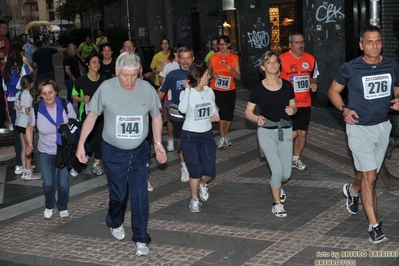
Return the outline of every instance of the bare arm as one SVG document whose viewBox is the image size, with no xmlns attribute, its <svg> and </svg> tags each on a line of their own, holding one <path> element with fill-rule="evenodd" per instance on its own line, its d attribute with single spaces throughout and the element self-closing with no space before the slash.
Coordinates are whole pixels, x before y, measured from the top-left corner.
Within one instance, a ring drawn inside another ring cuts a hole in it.
<svg viewBox="0 0 399 266">
<path fill-rule="evenodd" d="M 158 95 L 159 98 L 161 102 L 164 97 L 165 93 L 159 90 L 157 91 Z"/>
<path fill-rule="evenodd" d="M 345 87 L 346 86 L 339 83 L 334 80 L 331 85 L 327 93 L 328 96 L 331 102 L 336 108 L 340 108 L 345 106 L 345 105 L 342 98 L 340 94 Z M 349 124 L 354 124 L 358 123 L 358 119 L 359 117 L 356 111 L 347 108 L 341 113 L 344 117 L 344 121 Z"/>
<path fill-rule="evenodd" d="M 157 116 L 153 117 L 152 118 L 152 123 L 153 135 L 154 143 L 161 142 L 162 140 L 162 131 L 163 125 L 161 113 L 160 112 Z M 167 160 L 167 156 L 164 148 L 163 145 L 154 145 L 154 150 L 156 154 L 157 161 L 162 164 L 166 162 Z"/>
<path fill-rule="evenodd" d="M 266 120 L 266 118 L 260 115 L 259 116 L 254 114 L 254 110 L 256 106 L 256 104 L 254 103 L 248 102 L 245 111 L 245 116 L 248 120 L 252 122 L 257 123 L 257 125 L 262 126 L 265 124 Z"/>
<path fill-rule="evenodd" d="M 235 79 L 238 80 L 242 79 L 241 78 L 241 76 L 239 62 L 237 61 L 235 68 L 233 68 L 229 65 L 226 66 L 226 68 L 230 70 L 233 74 Z"/>
<path fill-rule="evenodd" d="M 391 104 L 391 109 L 398 111 L 399 111 L 399 87 L 394 87 L 393 90 L 394 96 L 395 98 L 391 101 L 392 105 Z"/>
<path fill-rule="evenodd" d="M 29 122 L 26 128 L 26 138 L 27 144 L 25 152 L 27 155 L 32 154 L 34 150 L 33 143 L 33 127 Z"/>
<path fill-rule="evenodd" d="M 73 80 L 77 79 L 75 78 L 70 69 L 70 66 L 66 65 L 65 68 L 65 73 Z"/>
<path fill-rule="evenodd" d="M 86 157 L 85 148 L 84 150 L 84 145 L 88 136 L 92 130 L 98 116 L 94 113 L 93 112 L 89 112 L 82 126 L 82 128 L 80 136 L 76 153 L 76 156 L 81 163 L 87 163 L 88 159 Z"/>
</svg>

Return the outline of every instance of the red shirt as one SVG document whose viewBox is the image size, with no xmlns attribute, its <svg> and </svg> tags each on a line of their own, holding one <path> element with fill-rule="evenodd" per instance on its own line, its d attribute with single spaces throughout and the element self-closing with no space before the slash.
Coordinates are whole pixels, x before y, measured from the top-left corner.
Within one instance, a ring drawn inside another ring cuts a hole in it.
<svg viewBox="0 0 399 266">
<path fill-rule="evenodd" d="M 295 96 L 295 100 L 298 107 L 310 107 L 312 103 L 311 102 L 311 98 L 309 86 L 312 78 L 316 78 L 318 74 L 317 65 L 315 58 L 311 55 L 305 52 L 299 57 L 301 58 L 297 58 L 289 51 L 280 55 L 281 65 L 281 70 L 280 77 L 287 80 L 291 82 L 294 88 Z"/>
</svg>

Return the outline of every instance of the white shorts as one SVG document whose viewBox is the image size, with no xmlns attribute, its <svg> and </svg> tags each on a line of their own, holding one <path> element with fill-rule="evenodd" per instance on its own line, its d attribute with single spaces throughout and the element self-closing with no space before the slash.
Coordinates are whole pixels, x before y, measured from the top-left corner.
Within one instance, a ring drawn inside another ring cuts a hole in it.
<svg viewBox="0 0 399 266">
<path fill-rule="evenodd" d="M 346 130 L 348 138 L 348 144 L 353 156 L 355 167 L 357 171 L 365 172 L 377 169 L 377 172 L 379 172 L 385 157 L 386 152 L 389 140 L 389 138 L 392 126 L 389 120 L 373 126 L 352 125 L 346 124 Z"/>
</svg>

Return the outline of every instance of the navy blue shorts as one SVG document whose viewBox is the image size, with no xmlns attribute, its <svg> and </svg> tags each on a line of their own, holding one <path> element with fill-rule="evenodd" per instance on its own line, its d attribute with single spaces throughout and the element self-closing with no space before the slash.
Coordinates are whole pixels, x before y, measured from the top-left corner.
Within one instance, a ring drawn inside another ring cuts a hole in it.
<svg viewBox="0 0 399 266">
<path fill-rule="evenodd" d="M 181 138 L 181 134 L 184 121 L 185 120 L 179 121 L 173 120 L 173 117 L 170 121 L 172 122 L 173 126 L 173 136 L 175 139 L 179 139 Z"/>
<path fill-rule="evenodd" d="M 198 179 L 202 177 L 202 176 L 215 177 L 216 171 L 216 146 L 212 131 L 205 132 L 203 133 L 199 133 L 182 130 L 181 135 L 180 141 L 180 145 L 179 149 L 182 150 L 186 165 L 191 178 Z"/>
<path fill-rule="evenodd" d="M 311 117 L 311 107 L 299 107 L 301 108 L 297 108 L 297 112 L 292 118 L 293 127 L 293 131 L 300 130 L 302 130 L 307 131 L 308 129 Z"/>
<path fill-rule="evenodd" d="M 25 135 L 26 133 L 26 128 L 18 126 L 15 126 L 15 127 L 19 133 L 21 133 Z"/>
</svg>

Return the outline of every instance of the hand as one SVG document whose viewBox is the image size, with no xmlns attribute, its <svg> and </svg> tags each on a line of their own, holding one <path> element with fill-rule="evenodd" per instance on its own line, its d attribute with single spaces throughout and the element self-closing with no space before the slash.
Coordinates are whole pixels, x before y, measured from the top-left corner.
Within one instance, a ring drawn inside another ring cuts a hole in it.
<svg viewBox="0 0 399 266">
<path fill-rule="evenodd" d="M 219 78 L 219 75 L 215 73 L 211 76 L 216 80 Z"/>
<path fill-rule="evenodd" d="M 399 111 L 399 98 L 396 98 L 392 100 L 391 103 L 391 108 L 392 110 Z"/>
<path fill-rule="evenodd" d="M 190 88 L 189 80 L 185 80 L 184 85 L 183 83 L 183 88 L 186 88 L 186 94 L 187 92 L 187 88 Z"/>
<path fill-rule="evenodd" d="M 257 125 L 262 127 L 266 122 L 266 118 L 262 116 L 259 116 L 257 120 Z"/>
<path fill-rule="evenodd" d="M 90 101 L 90 96 L 86 95 L 84 97 L 84 102 L 87 103 Z"/>
<path fill-rule="evenodd" d="M 221 119 L 220 118 L 218 115 L 214 114 L 213 114 L 210 119 L 211 122 L 217 122 Z"/>
<path fill-rule="evenodd" d="M 358 119 L 359 117 L 357 113 L 353 110 L 347 108 L 343 113 L 344 118 L 344 122 L 348 124 L 353 125 L 358 123 Z"/>
<path fill-rule="evenodd" d="M 226 68 L 231 71 L 233 72 L 233 68 L 229 65 L 226 65 Z"/>
<path fill-rule="evenodd" d="M 164 145 L 154 145 L 154 149 L 156 156 L 157 161 L 162 164 L 164 164 L 167 160 L 167 158 L 165 150 L 163 146 Z"/>
<path fill-rule="evenodd" d="M 316 92 L 318 87 L 317 83 L 310 83 L 310 86 L 309 86 L 312 92 Z"/>
<path fill-rule="evenodd" d="M 87 164 L 88 160 L 88 158 L 86 156 L 85 149 L 84 151 L 84 146 L 79 144 L 78 145 L 76 153 L 76 157 L 79 161 L 80 162 L 84 164 Z"/>
<path fill-rule="evenodd" d="M 31 144 L 27 146 L 25 150 L 25 154 L 28 155 L 33 154 L 34 148 L 32 144 Z"/>
<path fill-rule="evenodd" d="M 288 106 L 286 106 L 285 111 L 286 114 L 290 116 L 294 115 L 294 111 L 292 107 Z"/>
</svg>

